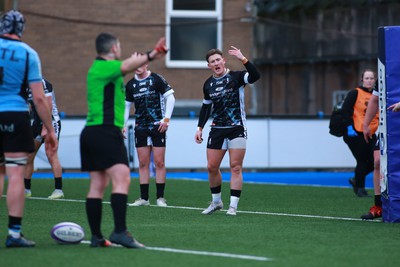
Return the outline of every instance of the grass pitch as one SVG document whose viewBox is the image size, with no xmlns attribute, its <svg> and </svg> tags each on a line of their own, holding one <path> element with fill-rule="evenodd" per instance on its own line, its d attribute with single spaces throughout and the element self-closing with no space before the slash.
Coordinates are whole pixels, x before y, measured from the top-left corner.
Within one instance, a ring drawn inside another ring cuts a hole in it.
<svg viewBox="0 0 400 267">
<path fill-rule="evenodd" d="M 207 182 L 169 179 L 165 190 L 169 208 L 161 208 L 156 206 L 144 207 L 128 207 L 128 227 L 135 237 L 150 248 L 145 250 L 132 250 L 124 248 L 91 248 L 85 243 L 77 245 L 58 245 L 50 236 L 50 229 L 59 222 L 70 221 L 80 224 L 85 230 L 86 240 L 90 240 L 90 230 L 87 222 L 84 203 L 89 184 L 89 179 L 64 179 L 65 200 L 46 200 L 53 189 L 53 181 L 49 179 L 33 179 L 32 184 L 32 199 L 27 199 L 23 224 L 23 231 L 27 238 L 36 241 L 37 247 L 28 249 L 6 249 L 4 244 L 7 233 L 7 221 L 6 202 L 4 197 L 0 199 L 0 266 L 97 266 L 192 266 L 364 266 L 397 266 L 399 261 L 400 233 L 400 225 L 359 220 L 361 214 L 365 213 L 373 203 L 373 198 L 356 198 L 350 188 L 343 188 L 257 184 L 244 184 L 238 215 L 233 217 L 225 215 L 226 210 L 207 216 L 199 214 L 207 206 L 211 198 Z M 106 238 L 112 232 L 113 224 L 108 190 L 104 199 L 102 229 Z M 139 195 L 138 179 L 132 179 L 129 202 L 133 202 Z M 224 182 L 222 192 L 225 209 L 229 204 L 229 184 Z M 150 203 L 155 205 L 155 183 L 152 179 L 150 187 Z"/>
</svg>

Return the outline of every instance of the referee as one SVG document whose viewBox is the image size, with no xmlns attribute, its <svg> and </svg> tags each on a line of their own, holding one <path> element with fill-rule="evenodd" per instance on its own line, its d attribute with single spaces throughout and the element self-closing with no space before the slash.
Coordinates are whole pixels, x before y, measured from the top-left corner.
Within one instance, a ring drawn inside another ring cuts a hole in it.
<svg viewBox="0 0 400 267">
<path fill-rule="evenodd" d="M 160 39 L 153 50 L 144 55 L 134 53 L 128 58 L 120 61 L 121 53 L 121 47 L 118 38 L 108 33 L 100 33 L 95 40 L 97 56 L 88 72 L 87 79 L 87 89 L 88 111 L 86 124 L 80 136 L 81 170 L 90 172 L 90 187 L 86 201 L 86 209 L 88 220 L 92 235 L 91 242 L 91 247 L 105 247 L 110 246 L 110 241 L 128 248 L 143 248 L 144 245 L 135 240 L 127 230 L 126 221 L 127 204 L 130 181 L 130 170 L 122 130 L 124 123 L 125 99 L 125 90 L 123 82 L 123 76 L 134 71 L 150 60 L 164 56 L 167 51 L 164 38 Z M 105 239 L 101 231 L 102 201 L 105 189 L 111 180 L 112 184 L 111 203 L 114 220 L 114 230 L 110 236 L 109 241 Z"/>
</svg>

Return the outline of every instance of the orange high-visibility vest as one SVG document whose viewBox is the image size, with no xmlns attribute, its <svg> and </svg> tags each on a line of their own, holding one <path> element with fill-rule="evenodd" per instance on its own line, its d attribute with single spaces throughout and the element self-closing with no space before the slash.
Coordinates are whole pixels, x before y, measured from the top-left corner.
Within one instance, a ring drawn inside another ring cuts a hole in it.
<svg viewBox="0 0 400 267">
<path fill-rule="evenodd" d="M 363 132 L 363 126 L 364 120 L 366 113 L 368 102 L 372 94 L 372 92 L 368 92 L 358 88 L 355 89 L 358 91 L 358 95 L 355 103 L 353 109 L 354 109 L 353 116 L 354 127 L 356 131 L 361 132 Z M 374 118 L 372 120 L 369 126 L 370 130 L 373 135 L 377 130 L 379 122 L 378 115 L 377 113 Z"/>
</svg>

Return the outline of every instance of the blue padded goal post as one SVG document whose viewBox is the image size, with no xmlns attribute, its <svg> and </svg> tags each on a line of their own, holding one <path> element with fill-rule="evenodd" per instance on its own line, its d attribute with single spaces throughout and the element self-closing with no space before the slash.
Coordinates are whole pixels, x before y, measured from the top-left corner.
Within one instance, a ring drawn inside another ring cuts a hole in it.
<svg viewBox="0 0 400 267">
<path fill-rule="evenodd" d="M 400 222 L 400 112 L 387 111 L 387 107 L 400 101 L 400 26 L 386 26 L 378 28 L 378 78 L 380 94 L 379 101 L 380 138 L 381 166 L 381 187 L 383 207 L 383 222 Z"/>
</svg>

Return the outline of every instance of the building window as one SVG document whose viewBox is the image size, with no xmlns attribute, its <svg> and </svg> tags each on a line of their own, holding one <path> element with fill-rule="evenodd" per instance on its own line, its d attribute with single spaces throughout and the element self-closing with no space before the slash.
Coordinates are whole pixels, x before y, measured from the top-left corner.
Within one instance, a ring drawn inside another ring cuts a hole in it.
<svg viewBox="0 0 400 267">
<path fill-rule="evenodd" d="M 170 48 L 170 53 L 168 53 L 166 58 L 168 67 L 187 68 L 206 68 L 205 55 L 208 50 L 213 48 L 217 48 L 221 49 L 222 45 L 222 0 L 167 0 L 167 12 L 166 19 L 167 27 L 166 34 L 168 45 Z"/>
</svg>

